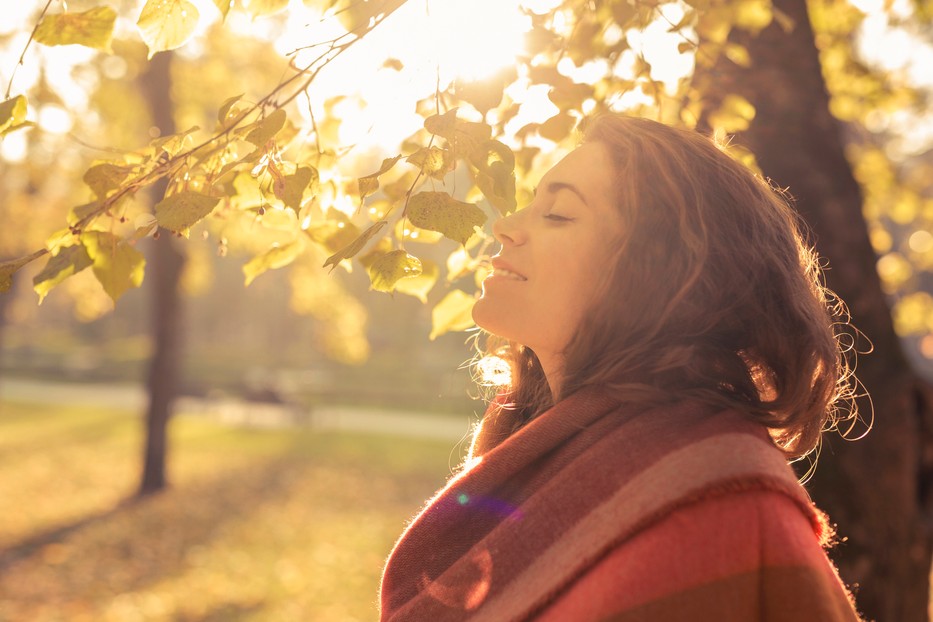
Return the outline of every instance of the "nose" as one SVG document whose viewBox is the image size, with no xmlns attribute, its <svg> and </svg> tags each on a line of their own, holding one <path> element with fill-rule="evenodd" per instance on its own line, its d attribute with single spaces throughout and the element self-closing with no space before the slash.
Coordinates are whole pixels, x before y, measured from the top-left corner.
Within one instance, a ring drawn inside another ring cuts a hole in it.
<svg viewBox="0 0 933 622">
<path fill-rule="evenodd" d="M 492 231 L 495 238 L 503 247 L 520 245 L 525 242 L 527 235 L 523 226 L 520 212 L 514 212 L 495 221 L 492 226 Z"/>
</svg>

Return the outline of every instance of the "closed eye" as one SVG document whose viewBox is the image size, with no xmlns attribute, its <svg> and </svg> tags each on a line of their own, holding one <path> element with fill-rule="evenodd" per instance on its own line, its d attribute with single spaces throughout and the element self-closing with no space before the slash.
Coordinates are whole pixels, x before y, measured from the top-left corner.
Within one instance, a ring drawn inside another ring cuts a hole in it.
<svg viewBox="0 0 933 622">
<path fill-rule="evenodd" d="M 573 218 L 567 217 L 557 214 L 549 213 L 544 216 L 547 219 L 559 222 L 570 222 L 574 220 Z"/>
</svg>

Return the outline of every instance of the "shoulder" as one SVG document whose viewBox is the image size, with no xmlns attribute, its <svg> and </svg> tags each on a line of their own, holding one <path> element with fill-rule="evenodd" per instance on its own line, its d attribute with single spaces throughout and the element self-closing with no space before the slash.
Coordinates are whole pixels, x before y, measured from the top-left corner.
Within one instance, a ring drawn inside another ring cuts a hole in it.
<svg viewBox="0 0 933 622">
<path fill-rule="evenodd" d="M 857 620 L 845 589 L 824 552 L 810 520 L 797 501 L 780 492 L 768 490 L 746 490 L 707 497 L 678 508 L 635 537 L 618 546 L 589 568 L 547 612 L 557 612 L 556 620 L 574 611 L 573 619 L 600 619 L 627 611 L 632 613 L 631 620 L 674 620 L 694 610 L 693 620 Z M 782 612 L 775 618 L 761 613 L 772 609 Z M 579 607 L 588 608 L 593 615 L 579 615 Z"/>
</svg>

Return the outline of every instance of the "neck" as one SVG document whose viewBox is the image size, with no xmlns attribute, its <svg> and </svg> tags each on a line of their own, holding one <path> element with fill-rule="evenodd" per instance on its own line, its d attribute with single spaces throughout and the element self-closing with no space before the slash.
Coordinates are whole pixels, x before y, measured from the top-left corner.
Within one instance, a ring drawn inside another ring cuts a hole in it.
<svg viewBox="0 0 933 622">
<path fill-rule="evenodd" d="M 556 403 L 560 392 L 562 377 L 562 362 L 560 356 L 535 352 L 547 380 L 550 390 L 553 402 Z"/>
</svg>

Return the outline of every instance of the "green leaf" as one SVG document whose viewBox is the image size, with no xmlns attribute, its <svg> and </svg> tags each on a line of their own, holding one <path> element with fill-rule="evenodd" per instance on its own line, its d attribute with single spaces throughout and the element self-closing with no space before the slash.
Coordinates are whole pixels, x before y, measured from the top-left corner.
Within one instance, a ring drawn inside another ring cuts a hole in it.
<svg viewBox="0 0 933 622">
<path fill-rule="evenodd" d="M 245 95 L 242 93 L 240 94 L 229 98 L 223 102 L 219 109 L 217 118 L 221 126 L 226 126 L 227 118 L 233 106 Z M 217 0 L 221 2 L 226 0 Z"/>
<path fill-rule="evenodd" d="M 180 47 L 194 34 L 199 18 L 199 13 L 196 7 L 187 0 L 147 0 L 137 22 L 137 26 L 143 40 L 149 49 L 148 58 L 151 59 L 155 53 Z"/>
<path fill-rule="evenodd" d="M 449 172 L 453 169 L 455 163 L 450 160 L 448 150 L 432 146 L 420 149 L 406 158 L 406 161 L 420 168 L 423 173 L 433 178 L 441 180 Z"/>
<path fill-rule="evenodd" d="M 281 180 L 277 180 L 273 185 L 273 191 L 276 197 L 283 201 L 286 206 L 294 208 L 296 210 L 300 209 L 305 190 L 312 182 L 316 182 L 319 179 L 317 170 L 312 167 L 299 167 L 294 174 L 284 176 Z"/>
<path fill-rule="evenodd" d="M 353 241 L 326 259 L 323 267 L 331 266 L 331 270 L 339 264 L 343 260 L 351 258 L 360 252 L 365 245 L 389 223 L 383 220 L 375 223 L 368 228 Z"/>
<path fill-rule="evenodd" d="M 570 82 L 570 83 L 558 85 L 551 89 L 548 94 L 549 99 L 562 111 L 575 110 L 579 110 L 585 101 L 593 96 L 594 90 L 592 86 L 588 84 Z"/>
<path fill-rule="evenodd" d="M 280 108 L 275 110 L 267 116 L 256 123 L 246 136 L 245 140 L 257 146 L 262 147 L 280 131 L 284 127 L 286 119 L 286 114 L 284 110 Z"/>
<path fill-rule="evenodd" d="M 393 291 L 399 280 L 420 275 L 422 271 L 422 264 L 420 260 L 403 250 L 395 250 L 381 256 L 370 266 L 368 271 L 371 279 L 372 288 L 378 291 L 389 292 Z"/>
<path fill-rule="evenodd" d="M 245 7 L 246 11 L 253 17 L 261 17 L 275 14 L 284 10 L 288 6 L 289 0 L 247 0 Z"/>
<path fill-rule="evenodd" d="M 83 176 L 83 180 L 91 189 L 99 199 L 105 198 L 109 192 L 120 187 L 132 171 L 130 167 L 119 166 L 112 163 L 101 163 L 90 167 Z"/>
<path fill-rule="evenodd" d="M 275 245 L 265 252 L 253 258 L 243 266 L 243 271 L 245 278 L 245 285 L 248 286 L 260 275 L 268 270 L 280 268 L 290 264 L 300 255 L 303 250 L 303 246 L 297 242 L 292 242 L 282 246 Z"/>
<path fill-rule="evenodd" d="M 451 239 L 465 245 L 474 232 L 474 227 L 481 226 L 486 222 L 487 218 L 486 214 L 474 204 L 457 201 L 444 192 L 420 192 L 412 197 L 407 208 L 407 215 L 412 224 L 421 228 L 439 232 Z"/>
<path fill-rule="evenodd" d="M 472 309 L 476 298 L 460 290 L 454 289 L 447 294 L 432 310 L 432 329 L 429 337 L 432 341 L 446 332 L 466 330 L 474 325 L 472 317 Z"/>
<path fill-rule="evenodd" d="M 397 282 L 395 286 L 395 291 L 418 298 L 422 303 L 426 303 L 428 294 L 436 283 L 439 277 L 440 271 L 437 263 L 429 260 L 422 260 L 422 270 L 419 275 L 402 279 Z"/>
<path fill-rule="evenodd" d="M 213 197 L 190 191 L 184 191 L 167 197 L 155 206 L 155 216 L 160 226 L 173 232 L 180 233 L 187 237 L 189 228 L 210 214 L 219 201 L 219 197 Z"/>
<path fill-rule="evenodd" d="M 107 52 L 111 51 L 111 42 L 113 30 L 117 15 L 116 11 L 108 6 L 100 6 L 81 13 L 64 13 L 45 16 L 38 26 L 34 38 L 39 43 L 50 46 L 77 44 Z"/>
<path fill-rule="evenodd" d="M 81 235 L 81 240 L 93 264 L 94 273 L 106 292 L 115 303 L 129 288 L 138 287 L 142 283 L 145 264 L 144 256 L 124 240 L 108 232 L 88 231 Z"/>
<path fill-rule="evenodd" d="M 374 193 L 379 187 L 378 177 L 387 172 L 397 163 L 402 156 L 400 155 L 391 158 L 384 159 L 378 171 L 369 175 L 359 178 L 358 181 L 359 192 L 361 201 L 366 197 Z"/>
<path fill-rule="evenodd" d="M 0 105 L 0 132 L 6 132 L 7 130 L 24 123 L 27 110 L 27 98 L 22 95 L 18 95 L 10 99 L 3 101 Z"/>
<path fill-rule="evenodd" d="M 50 290 L 67 278 L 83 270 L 93 263 L 83 243 L 78 244 L 61 248 L 57 254 L 51 258 L 41 272 L 33 278 L 34 289 L 39 296 L 40 305 Z"/>
</svg>

